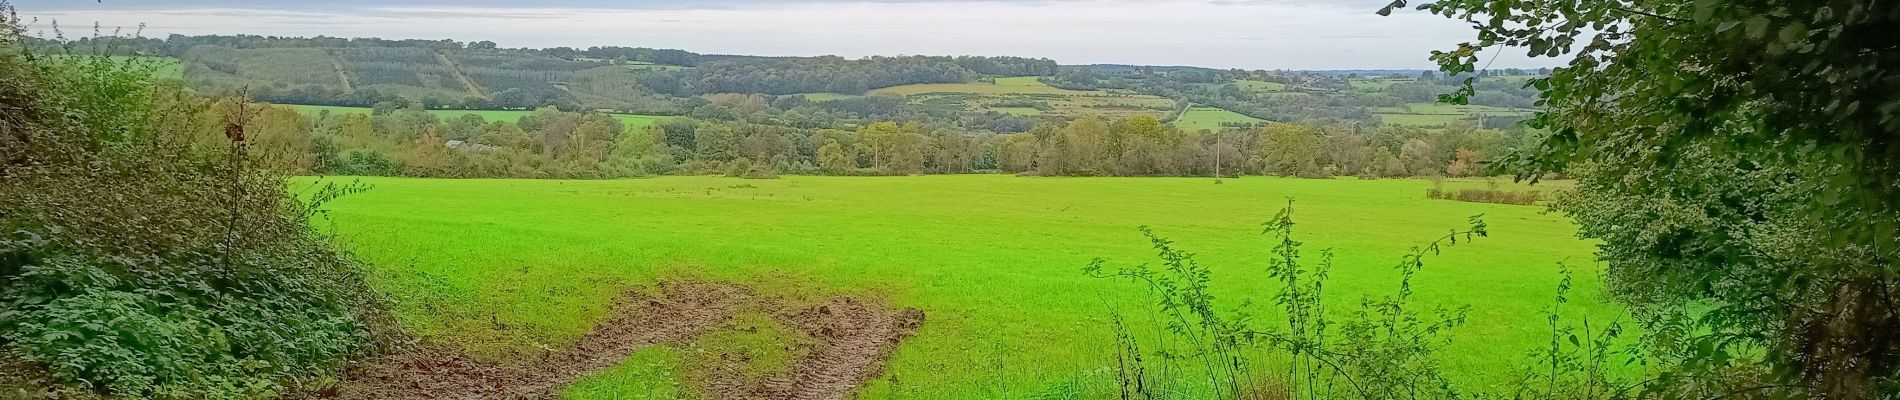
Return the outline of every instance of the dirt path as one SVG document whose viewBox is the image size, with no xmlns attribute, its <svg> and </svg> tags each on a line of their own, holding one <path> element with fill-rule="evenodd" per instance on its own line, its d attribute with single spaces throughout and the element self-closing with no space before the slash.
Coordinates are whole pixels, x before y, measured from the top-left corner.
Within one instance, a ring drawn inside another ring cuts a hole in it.
<svg viewBox="0 0 1900 400">
<path fill-rule="evenodd" d="M 732 384 L 745 380 L 727 368 L 712 368 L 704 382 L 688 382 L 710 399 L 740 399 L 822 400 L 845 399 L 858 384 L 875 378 L 895 346 L 923 322 L 923 312 L 914 309 L 892 310 L 850 297 L 834 297 L 802 309 L 785 309 L 777 299 L 764 298 L 741 286 L 693 282 L 666 282 L 656 285 L 658 296 L 636 291 L 622 297 L 614 307 L 613 316 L 569 349 L 549 353 L 540 360 L 506 364 L 476 360 L 449 349 L 425 346 L 375 359 L 349 371 L 338 387 L 315 397 L 363 399 L 536 399 L 557 397 L 562 388 L 597 371 L 612 367 L 638 350 L 651 345 L 683 343 L 725 327 L 739 309 L 756 309 L 768 312 L 783 325 L 809 335 L 816 343 L 789 373 L 768 379 L 760 385 Z"/>
<path fill-rule="evenodd" d="M 451 72 L 468 93 L 474 96 L 484 98 L 488 97 L 481 88 L 468 75 L 461 66 L 448 57 L 445 50 L 436 50 L 435 55 L 442 64 L 448 67 Z"/>
<path fill-rule="evenodd" d="M 354 80 L 349 69 L 345 67 L 345 62 L 337 50 L 330 50 L 325 52 L 327 53 L 334 69 L 338 76 L 344 93 L 355 91 Z"/>
</svg>

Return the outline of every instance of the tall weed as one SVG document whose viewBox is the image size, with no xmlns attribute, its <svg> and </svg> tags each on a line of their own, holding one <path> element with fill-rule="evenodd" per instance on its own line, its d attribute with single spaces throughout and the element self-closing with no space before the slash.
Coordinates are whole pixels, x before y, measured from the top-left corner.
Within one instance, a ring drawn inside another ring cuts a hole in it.
<svg viewBox="0 0 1900 400">
<path fill-rule="evenodd" d="M 1289 205 L 1263 226 L 1263 232 L 1276 238 L 1265 272 L 1282 286 L 1272 301 L 1283 310 L 1283 324 L 1256 326 L 1246 301 L 1234 312 L 1216 312 L 1213 297 L 1207 290 L 1212 274 L 1169 240 L 1144 227 L 1142 231 L 1163 261 L 1160 271 L 1143 266 L 1108 269 L 1101 259 L 1090 264 L 1084 272 L 1092 277 L 1123 279 L 1139 283 L 1156 299 L 1153 310 L 1168 328 L 1152 341 L 1165 347 L 1144 353 L 1137 335 L 1117 312 L 1112 312 L 1117 336 L 1117 385 L 1126 399 L 1206 398 L 1227 399 L 1333 399 L 1458 398 L 1466 396 L 1445 378 L 1435 356 L 1450 339 L 1450 331 L 1464 323 L 1466 308 L 1421 307 L 1413 303 L 1412 278 L 1425 267 L 1424 259 L 1458 243 L 1487 235 L 1481 216 L 1471 217 L 1470 226 L 1411 249 L 1395 267 L 1401 278 L 1395 294 L 1365 298 L 1341 320 L 1325 307 L 1324 289 L 1328 271 L 1333 267 L 1332 252 L 1322 251 L 1319 262 L 1310 266 L 1302 262 L 1301 243 L 1294 238 L 1293 206 Z M 1280 355 L 1271 363 L 1252 359 L 1262 353 Z M 1184 384 L 1197 386 L 1202 390 L 1157 390 Z M 1168 372 L 1161 374 L 1150 372 L 1158 366 Z"/>
</svg>

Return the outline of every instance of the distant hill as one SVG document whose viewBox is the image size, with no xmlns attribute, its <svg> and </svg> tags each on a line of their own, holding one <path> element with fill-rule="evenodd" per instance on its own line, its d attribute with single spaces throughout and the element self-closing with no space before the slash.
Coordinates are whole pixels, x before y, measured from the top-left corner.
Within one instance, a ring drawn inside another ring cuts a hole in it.
<svg viewBox="0 0 1900 400">
<path fill-rule="evenodd" d="M 1157 73 L 1163 73 L 1175 71 L 1206 72 L 1221 71 L 1217 69 L 1188 66 L 1153 66 L 1118 64 L 1087 64 L 1083 65 L 1063 65 L 1062 68 L 1075 69 L 1085 69 L 1095 73 L 1116 74 L 1134 73 L 1145 69 Z"/>
<path fill-rule="evenodd" d="M 1442 127 L 1456 121 L 1478 121 L 1523 115 L 1534 103 L 1536 94 L 1519 79 L 1483 79 L 1471 104 L 1491 107 L 1449 111 L 1425 107 L 1464 80 L 1404 68 L 1325 71 L 1273 71 L 1117 64 L 1060 65 L 1046 58 L 957 56 L 792 57 L 695 53 L 687 50 L 616 46 L 531 48 L 501 48 L 487 41 L 229 35 L 173 36 L 165 38 L 84 38 L 69 42 L 36 41 L 50 51 L 77 51 L 164 60 L 188 86 L 205 93 L 247 93 L 253 98 L 271 103 L 389 109 L 415 107 L 436 110 L 527 110 L 550 106 L 567 111 L 598 110 L 621 114 L 687 116 L 700 120 L 738 120 L 806 128 L 842 127 L 873 120 L 923 121 L 977 131 L 1021 132 L 1041 121 L 1096 116 L 1152 115 L 1198 129 L 1252 126 L 1266 121 L 1382 124 Z M 1504 70 L 1487 73 L 1517 76 L 1538 71 Z M 762 117 L 765 107 L 789 113 Z"/>
</svg>

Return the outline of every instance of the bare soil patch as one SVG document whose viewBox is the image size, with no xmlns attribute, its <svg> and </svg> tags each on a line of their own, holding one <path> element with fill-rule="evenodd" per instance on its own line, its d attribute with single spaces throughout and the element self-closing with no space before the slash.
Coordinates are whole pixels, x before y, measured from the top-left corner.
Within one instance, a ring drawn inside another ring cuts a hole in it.
<svg viewBox="0 0 1900 400">
<path fill-rule="evenodd" d="M 362 399 L 540 399 L 557 397 L 562 388 L 594 372 L 611 367 L 641 348 L 661 344 L 684 345 L 703 335 L 732 327 L 727 323 L 741 310 L 755 310 L 770 315 L 780 324 L 812 339 L 798 344 L 806 347 L 790 370 L 770 374 L 762 379 L 744 376 L 738 369 L 748 360 L 723 354 L 711 355 L 712 362 L 691 363 L 694 388 L 683 388 L 711 399 L 833 400 L 849 398 L 854 387 L 880 374 L 883 362 L 894 348 L 924 321 L 924 313 L 915 309 L 892 309 L 858 298 L 838 296 L 813 301 L 795 302 L 763 296 L 744 286 L 690 281 L 668 281 L 657 284 L 653 291 L 634 290 L 617 300 L 610 318 L 570 348 L 547 352 L 537 360 L 479 360 L 443 346 L 419 345 L 370 360 L 346 372 L 343 382 L 315 397 Z"/>
</svg>

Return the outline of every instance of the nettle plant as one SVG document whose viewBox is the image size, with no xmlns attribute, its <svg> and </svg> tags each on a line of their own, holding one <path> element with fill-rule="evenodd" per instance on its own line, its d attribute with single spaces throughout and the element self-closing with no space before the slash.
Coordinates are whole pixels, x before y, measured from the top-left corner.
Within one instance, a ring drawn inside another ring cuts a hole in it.
<svg viewBox="0 0 1900 400">
<path fill-rule="evenodd" d="M 1413 301 L 1412 278 L 1423 269 L 1425 258 L 1453 245 L 1488 235 L 1481 215 L 1470 218 L 1470 226 L 1411 249 L 1394 268 L 1400 274 L 1399 288 L 1391 295 L 1365 297 L 1341 319 L 1325 307 L 1324 287 L 1333 263 L 1331 250 L 1322 251 L 1319 262 L 1309 265 L 1303 261 L 1300 242 L 1294 238 L 1293 208 L 1290 204 L 1263 226 L 1263 233 L 1276 238 L 1266 272 L 1282 286 L 1272 302 L 1283 310 L 1283 325 L 1262 325 L 1249 313 L 1251 301 L 1242 302 L 1235 312 L 1219 312 L 1208 289 L 1213 274 L 1173 242 L 1142 228 L 1163 262 L 1158 270 L 1145 265 L 1108 269 L 1100 259 L 1085 267 L 1085 273 L 1096 278 L 1126 279 L 1143 285 L 1157 301 L 1149 312 L 1166 327 L 1163 337 L 1148 338 L 1154 348 L 1144 353 L 1140 338 L 1118 311 L 1114 316 L 1117 334 L 1117 384 L 1124 398 L 1156 399 L 1167 398 L 1251 399 L 1256 398 L 1321 399 L 1461 398 L 1466 396 L 1444 376 L 1435 354 L 1451 340 L 1451 330 L 1464 324 L 1468 307 L 1422 307 Z M 1257 359 L 1272 354 L 1271 361 Z"/>
</svg>

